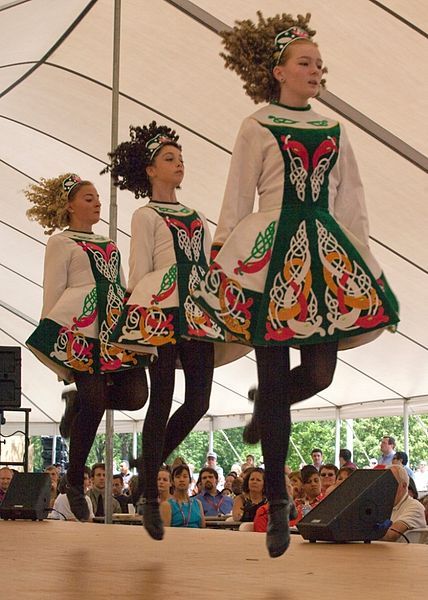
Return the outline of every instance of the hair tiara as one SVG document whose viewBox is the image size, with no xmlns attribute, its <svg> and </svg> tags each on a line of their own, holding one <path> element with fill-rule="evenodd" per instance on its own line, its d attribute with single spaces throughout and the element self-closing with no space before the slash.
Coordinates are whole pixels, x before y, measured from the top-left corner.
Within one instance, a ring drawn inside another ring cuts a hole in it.
<svg viewBox="0 0 428 600">
<path fill-rule="evenodd" d="M 293 26 L 279 33 L 275 38 L 275 53 L 279 52 L 278 56 L 275 60 L 275 65 L 278 65 L 281 59 L 283 53 L 286 48 L 293 42 L 299 39 L 306 39 L 310 41 L 311 37 L 308 32 L 301 28 L 296 26 Z"/>
</svg>

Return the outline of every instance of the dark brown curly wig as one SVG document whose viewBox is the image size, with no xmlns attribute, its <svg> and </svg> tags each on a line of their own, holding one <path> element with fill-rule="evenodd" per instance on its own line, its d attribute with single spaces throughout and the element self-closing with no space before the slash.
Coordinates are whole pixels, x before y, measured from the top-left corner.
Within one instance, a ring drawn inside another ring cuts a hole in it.
<svg viewBox="0 0 428 600">
<path fill-rule="evenodd" d="M 247 95 L 256 103 L 277 101 L 279 97 L 280 87 L 272 72 L 279 54 L 274 47 L 275 36 L 291 27 L 296 26 L 306 31 L 312 39 L 316 32 L 309 27 L 310 13 L 304 15 L 297 15 L 296 19 L 285 13 L 264 19 L 261 11 L 257 11 L 258 23 L 256 24 L 249 19 L 241 21 L 236 21 L 233 30 L 221 33 L 222 41 L 226 51 L 219 54 L 225 61 L 225 67 L 237 73 L 244 82 L 244 88 Z M 281 57 L 280 64 L 285 64 L 287 57 L 287 49 Z M 320 83 L 324 85 L 324 80 Z"/>
<path fill-rule="evenodd" d="M 152 193 L 152 187 L 148 176 L 146 172 L 146 168 L 153 163 L 157 153 L 161 148 L 167 145 L 171 145 L 181 149 L 180 145 L 177 143 L 179 138 L 175 131 L 166 126 L 159 125 L 153 120 L 149 125 L 140 127 L 130 126 L 130 135 L 131 141 L 122 142 L 109 156 L 111 160 L 111 164 L 106 167 L 100 174 L 111 172 L 115 185 L 121 189 L 125 189 L 133 192 L 136 198 L 145 197 L 151 197 Z M 168 139 L 161 143 L 154 153 L 147 147 L 147 143 L 158 135 L 163 136 Z"/>
</svg>

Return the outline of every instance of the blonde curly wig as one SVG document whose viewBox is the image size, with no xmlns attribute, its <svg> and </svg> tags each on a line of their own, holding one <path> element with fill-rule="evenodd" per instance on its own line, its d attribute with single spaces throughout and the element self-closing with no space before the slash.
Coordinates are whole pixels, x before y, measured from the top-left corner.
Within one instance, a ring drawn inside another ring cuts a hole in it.
<svg viewBox="0 0 428 600">
<path fill-rule="evenodd" d="M 278 51 L 275 51 L 274 42 L 277 35 L 288 28 L 296 26 L 306 31 L 312 39 L 316 32 L 309 27 L 310 13 L 304 15 L 297 15 L 296 19 L 289 14 L 284 13 L 265 19 L 261 11 L 257 11 L 258 23 L 256 24 L 249 19 L 241 21 L 236 21 L 233 30 L 221 33 L 222 41 L 226 51 L 219 54 L 225 61 L 225 68 L 235 71 L 244 82 L 244 89 L 247 95 L 256 103 L 277 101 L 279 97 L 280 87 L 272 72 L 278 57 Z M 279 64 L 284 64 L 287 59 L 287 48 L 282 56 Z M 325 85 L 325 80 L 322 80 L 321 85 Z M 302 43 L 298 41 L 294 43 Z"/>
<path fill-rule="evenodd" d="M 66 173 L 55 178 L 49 179 L 41 178 L 40 182 L 30 185 L 24 192 L 27 199 L 35 205 L 26 211 L 26 215 L 30 220 L 37 221 L 44 229 L 45 235 L 50 235 L 57 229 L 63 229 L 69 225 L 69 214 L 67 210 L 68 204 L 73 198 L 79 188 L 92 182 L 88 181 L 81 181 L 73 187 L 69 193 L 63 188 L 63 182 L 74 174 Z"/>
</svg>

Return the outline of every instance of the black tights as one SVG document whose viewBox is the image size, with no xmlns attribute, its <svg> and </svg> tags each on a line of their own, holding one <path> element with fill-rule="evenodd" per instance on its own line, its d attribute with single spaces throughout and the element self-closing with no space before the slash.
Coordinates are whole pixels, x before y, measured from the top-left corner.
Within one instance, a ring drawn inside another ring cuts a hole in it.
<svg viewBox="0 0 428 600">
<path fill-rule="evenodd" d="M 265 464 L 267 497 L 272 501 L 287 497 L 284 473 L 284 466 L 287 456 L 291 427 L 290 405 L 310 397 L 329 386 L 332 381 L 337 361 L 337 342 L 300 347 L 301 365 L 290 370 L 289 348 L 284 346 L 272 347 L 255 347 L 258 375 L 258 397 L 256 401 L 257 419 L 260 431 L 262 450 Z"/>
<path fill-rule="evenodd" d="M 75 372 L 75 381 L 78 393 L 79 409 L 72 422 L 70 436 L 69 468 L 66 474 L 71 485 L 83 485 L 84 467 L 100 423 L 106 408 L 120 408 L 130 410 L 135 410 L 144 406 L 148 396 L 147 380 L 145 371 L 142 367 L 123 371 L 115 372 L 106 375 L 96 374 L 92 375 Z"/>
<path fill-rule="evenodd" d="M 185 438 L 209 408 L 214 364 L 214 347 L 212 343 L 193 340 L 181 340 L 176 343 L 158 347 L 158 360 L 149 368 L 150 378 L 150 401 L 143 428 L 142 448 L 143 452 L 142 475 L 139 487 L 139 493 L 143 493 L 149 499 L 158 498 L 157 477 L 160 465 Z M 175 372 L 177 357 L 181 362 L 185 378 L 185 396 L 183 405 L 168 419 L 172 404 L 175 380 Z"/>
</svg>

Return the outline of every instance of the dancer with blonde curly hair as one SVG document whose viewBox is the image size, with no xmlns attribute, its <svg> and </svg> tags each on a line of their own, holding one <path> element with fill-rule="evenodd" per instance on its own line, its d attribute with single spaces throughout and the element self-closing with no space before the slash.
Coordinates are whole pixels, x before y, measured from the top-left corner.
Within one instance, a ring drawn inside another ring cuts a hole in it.
<svg viewBox="0 0 428 600">
<path fill-rule="evenodd" d="M 130 296 L 112 337 L 119 347 L 140 352 L 149 345 L 158 348 L 158 361 L 149 367 L 150 379 L 150 401 L 144 424 L 142 442 L 142 472 L 138 493 L 141 497 L 139 509 L 143 515 L 143 524 L 150 536 L 158 540 L 163 538 L 164 530 L 159 511 L 157 477 L 159 467 L 190 432 L 208 409 L 214 368 L 246 354 L 250 349 L 241 345 L 219 344 L 201 341 L 210 338 L 216 340 L 221 331 L 194 303 L 191 294 L 207 273 L 211 239 L 207 221 L 201 213 L 178 202 L 176 192 L 184 178 L 184 164 L 177 134 L 172 130 L 153 121 L 147 126 L 130 128 L 130 141 L 122 142 L 111 155 L 111 165 L 104 171 L 110 171 L 117 185 L 134 193 L 135 197 L 149 197 L 149 202 L 135 211 L 131 225 L 130 268 L 128 289 Z M 173 398 L 176 366 L 184 370 L 185 390 L 184 402 L 169 419 Z"/>
<path fill-rule="evenodd" d="M 64 382 L 76 382 L 77 396 L 70 428 L 70 446 L 66 493 L 73 513 L 80 520 L 88 520 L 89 512 L 83 489 L 84 466 L 106 407 L 134 411 L 144 405 L 148 396 L 147 381 L 144 366 L 156 353 L 155 348 L 147 348 L 145 356 L 117 349 L 110 342 L 110 337 L 123 306 L 125 285 L 120 266 L 120 254 L 115 243 L 108 238 L 93 233 L 92 228 L 100 219 L 101 205 L 97 190 L 90 181 L 82 180 L 75 174 L 67 173 L 51 179 L 43 179 L 25 191 L 26 196 L 33 205 L 27 212 L 29 218 L 40 223 L 48 236 L 57 229 L 64 230 L 50 237 L 46 246 L 43 287 L 43 306 L 40 324 L 27 341 L 27 347 Z"/>
<path fill-rule="evenodd" d="M 290 406 L 319 392 L 329 386 L 333 378 L 339 349 L 357 346 L 367 342 L 398 322 L 396 301 L 379 266 L 369 248 L 368 223 L 362 186 L 354 156 L 343 126 L 334 119 L 317 114 L 308 102 L 319 94 L 325 70 L 319 49 L 313 38 L 315 33 L 309 26 L 310 15 L 294 17 L 284 14 L 265 19 L 259 11 L 257 24 L 249 20 L 238 22 L 233 30 L 223 34 L 226 67 L 236 72 L 244 82 L 244 90 L 256 102 L 269 103 L 244 120 L 235 143 L 221 213 L 212 248 L 212 262 L 209 273 L 194 295 L 195 301 L 224 332 L 255 347 L 258 375 L 258 390 L 252 390 L 255 401 L 254 416 L 245 431 L 245 440 L 254 443 L 261 438 L 266 471 L 266 488 L 269 501 L 268 550 L 272 557 L 278 557 L 286 551 L 290 541 L 288 521 L 290 507 L 283 473 L 291 428 Z M 300 348 L 301 365 L 291 370 L 289 354 L 290 347 Z M 259 197 L 259 212 L 253 212 L 256 191 Z"/>
</svg>

